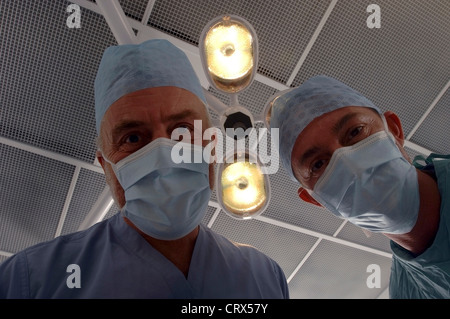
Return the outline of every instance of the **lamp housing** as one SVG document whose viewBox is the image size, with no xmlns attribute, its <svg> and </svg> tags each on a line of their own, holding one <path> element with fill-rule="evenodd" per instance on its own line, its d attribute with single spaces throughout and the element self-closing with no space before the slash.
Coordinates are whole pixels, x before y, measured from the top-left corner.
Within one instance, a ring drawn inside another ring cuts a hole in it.
<svg viewBox="0 0 450 319">
<path fill-rule="evenodd" d="M 217 171 L 216 190 L 219 204 L 226 213 L 233 218 L 241 220 L 254 218 L 264 212 L 270 201 L 271 192 L 270 187 L 270 181 L 259 159 L 254 152 L 247 150 L 241 152 L 237 151 L 229 153 L 224 159 L 223 163 L 219 163 Z"/>
<path fill-rule="evenodd" d="M 232 106 L 227 109 L 220 117 L 221 126 L 226 135 L 236 140 L 247 137 L 250 131 L 248 129 L 254 127 L 254 121 L 252 113 L 247 109 L 241 106 Z"/>
<path fill-rule="evenodd" d="M 209 82 L 215 89 L 228 94 L 235 94 L 247 88 L 253 80 L 256 73 L 258 58 L 258 42 L 255 30 L 245 19 L 234 15 L 221 15 L 210 21 L 204 28 L 201 34 L 199 43 L 200 55 L 204 71 L 207 76 Z"/>
<path fill-rule="evenodd" d="M 271 96 L 270 96 L 265 105 L 263 111 L 263 121 L 265 126 L 269 131 L 270 129 L 270 121 L 272 114 L 272 108 L 275 101 L 281 96 L 290 91 L 294 89 L 295 88 L 287 88 L 289 89 L 282 90 L 277 92 Z"/>
</svg>

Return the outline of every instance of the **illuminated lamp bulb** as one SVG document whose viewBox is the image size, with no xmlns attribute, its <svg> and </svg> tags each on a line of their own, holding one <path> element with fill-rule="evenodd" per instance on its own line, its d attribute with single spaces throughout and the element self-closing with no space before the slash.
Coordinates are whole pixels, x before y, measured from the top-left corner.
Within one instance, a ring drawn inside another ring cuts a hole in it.
<svg viewBox="0 0 450 319">
<path fill-rule="evenodd" d="M 234 157 L 237 159 L 231 163 L 224 163 L 219 167 L 218 194 L 219 202 L 226 213 L 232 217 L 239 219 L 247 219 L 260 215 L 265 209 L 269 201 L 270 191 L 268 178 L 264 173 L 258 162 L 250 161 L 247 153 L 241 158 Z"/>
<path fill-rule="evenodd" d="M 257 54 L 256 45 L 256 35 L 253 29 L 246 21 L 234 16 L 224 16 L 214 20 L 207 25 L 202 33 L 200 44 L 202 59 L 205 71 L 209 76 L 210 82 L 218 89 L 227 93 L 236 93 L 247 87 L 252 81 L 255 73 L 256 59 Z"/>
</svg>

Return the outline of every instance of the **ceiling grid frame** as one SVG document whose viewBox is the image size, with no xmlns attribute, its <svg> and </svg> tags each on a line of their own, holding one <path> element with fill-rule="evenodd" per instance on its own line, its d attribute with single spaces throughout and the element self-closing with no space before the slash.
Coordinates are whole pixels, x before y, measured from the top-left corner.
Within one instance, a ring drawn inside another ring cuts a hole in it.
<svg viewBox="0 0 450 319">
<path fill-rule="evenodd" d="M 426 111 L 419 120 L 409 133 L 405 139 L 409 141 L 413 136 L 420 126 L 422 124 L 433 109 L 440 100 L 449 89 L 450 85 L 450 79 L 433 101 Z M 427 150 L 428 154 L 429 153 L 431 151 Z"/>
<path fill-rule="evenodd" d="M 81 169 L 80 166 L 75 166 L 74 172 L 72 178 L 67 195 L 66 196 L 65 202 L 63 207 L 62 210 L 58 224 L 55 235 L 54 236 L 55 238 L 60 236 L 64 225 L 68 210 L 72 200 L 72 197 L 74 193 L 76 185 L 77 184 Z"/>
<path fill-rule="evenodd" d="M 322 18 L 316 28 L 307 45 L 295 67 L 293 71 L 286 84 L 286 86 L 291 87 L 292 84 L 308 55 L 311 49 L 327 21 L 333 10 L 338 1 L 339 0 L 332 0 L 329 5 Z"/>
</svg>

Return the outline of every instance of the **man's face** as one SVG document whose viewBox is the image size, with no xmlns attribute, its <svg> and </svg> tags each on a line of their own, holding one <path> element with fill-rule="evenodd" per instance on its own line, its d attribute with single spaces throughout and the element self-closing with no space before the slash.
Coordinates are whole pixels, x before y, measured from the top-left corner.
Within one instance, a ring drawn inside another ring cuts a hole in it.
<svg viewBox="0 0 450 319">
<path fill-rule="evenodd" d="M 297 180 L 301 183 L 304 188 L 312 190 L 327 166 L 335 150 L 339 148 L 352 145 L 377 132 L 384 130 L 383 122 L 379 114 L 370 108 L 362 107 L 348 106 L 325 114 L 313 120 L 299 135 L 294 145 L 291 157 L 292 168 Z"/>
<path fill-rule="evenodd" d="M 176 87 L 158 87 L 137 91 L 124 96 L 111 105 L 103 117 L 100 132 L 100 141 L 103 152 L 97 152 L 97 157 L 104 170 L 107 182 L 119 207 L 123 207 L 125 203 L 124 191 L 117 179 L 110 164 L 104 160 L 103 155 L 111 162 L 116 163 L 158 138 L 164 137 L 170 139 L 172 134 L 176 129 L 183 133 L 188 129 L 193 139 L 194 135 L 194 120 L 202 120 L 202 132 L 197 132 L 197 136 L 202 136 L 204 131 L 209 127 L 208 115 L 205 106 L 192 92 Z M 210 187 L 213 188 L 214 172 L 213 164 L 210 164 Z M 202 145 L 206 146 L 210 141 L 201 140 Z"/>
</svg>

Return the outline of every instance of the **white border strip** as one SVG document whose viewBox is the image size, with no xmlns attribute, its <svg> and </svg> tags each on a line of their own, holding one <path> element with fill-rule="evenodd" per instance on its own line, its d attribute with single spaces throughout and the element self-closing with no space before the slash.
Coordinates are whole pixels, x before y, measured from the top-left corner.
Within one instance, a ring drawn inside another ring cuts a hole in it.
<svg viewBox="0 0 450 319">
<path fill-rule="evenodd" d="M 90 1 L 84 0 L 68 0 L 71 2 L 85 8 L 86 9 L 94 12 L 99 14 L 103 14 L 102 13 L 99 7 L 98 9 L 98 5 Z"/>
<path fill-rule="evenodd" d="M 207 225 L 208 228 L 211 228 L 217 218 L 218 217 L 221 210 L 221 208 L 220 207 L 216 207 L 216 209 L 213 215 L 209 221 Z M 218 204 L 216 203 L 213 204 L 217 204 L 216 205 L 212 205 L 210 204 L 214 202 L 212 202 L 210 201 L 209 205 L 212 206 L 218 206 Z"/>
<path fill-rule="evenodd" d="M 150 16 L 154 6 L 155 2 L 155 0 L 149 0 L 147 4 L 147 6 L 142 19 L 141 22 L 142 24 L 146 26 L 148 24 Z"/>
<path fill-rule="evenodd" d="M 94 204 L 92 206 L 89 212 L 85 217 L 78 227 L 78 231 L 86 229 L 95 224 L 103 220 L 106 215 L 114 203 L 113 197 L 112 196 L 108 185 L 106 185 Z"/>
<path fill-rule="evenodd" d="M 65 221 L 72 199 L 78 179 L 81 170 L 79 166 L 76 166 L 73 175 L 71 182 L 66 198 L 64 205 L 55 234 L 55 238 L 61 235 L 62 229 L 64 225 Z"/>
<path fill-rule="evenodd" d="M 295 231 L 301 233 L 316 237 L 347 246 L 379 255 L 390 258 L 392 258 L 392 254 L 376 249 L 365 246 L 358 244 L 342 239 L 327 235 L 314 231 L 304 228 L 276 220 L 263 216 L 254 217 L 256 220 L 260 220 L 270 224 L 278 226 Z"/>
<path fill-rule="evenodd" d="M 0 250 L 0 256 L 11 257 L 14 253 L 4 251 Z"/>
<path fill-rule="evenodd" d="M 287 86 L 291 86 L 291 85 L 298 73 L 301 67 L 306 59 L 308 55 L 319 35 L 326 22 L 335 6 L 337 2 L 337 0 L 332 0 L 323 16 L 311 38 L 308 43 L 292 73 L 286 84 Z"/>
<path fill-rule="evenodd" d="M 288 284 L 292 279 L 298 272 L 305 262 L 309 259 L 310 255 L 314 252 L 317 247 L 322 240 L 322 238 L 318 238 L 317 240 L 307 253 L 300 262 L 291 274 L 287 279 Z"/>
<path fill-rule="evenodd" d="M 404 141 L 404 146 L 409 148 L 415 151 L 425 155 L 427 156 L 432 153 L 431 151 L 425 148 L 407 140 Z"/>
<path fill-rule="evenodd" d="M 96 0 L 97 6 L 100 8 L 103 15 L 108 24 L 116 39 L 119 44 L 134 44 L 137 42 L 137 38 L 133 31 L 128 19 L 125 14 L 121 6 L 117 0 Z"/>
<path fill-rule="evenodd" d="M 422 116 L 413 128 L 406 138 L 406 140 L 410 140 L 414 133 L 416 132 L 418 128 L 429 114 L 442 97 L 449 88 L 450 86 L 450 79 L 440 92 L 436 97 L 428 108 L 427 110 Z"/>
<path fill-rule="evenodd" d="M 42 156 L 62 162 L 68 164 L 93 171 L 99 173 L 104 174 L 103 169 L 100 167 L 71 157 L 54 152 L 46 150 L 27 144 L 9 139 L 8 138 L 0 137 L 0 143 L 6 145 L 19 149 Z"/>
</svg>

